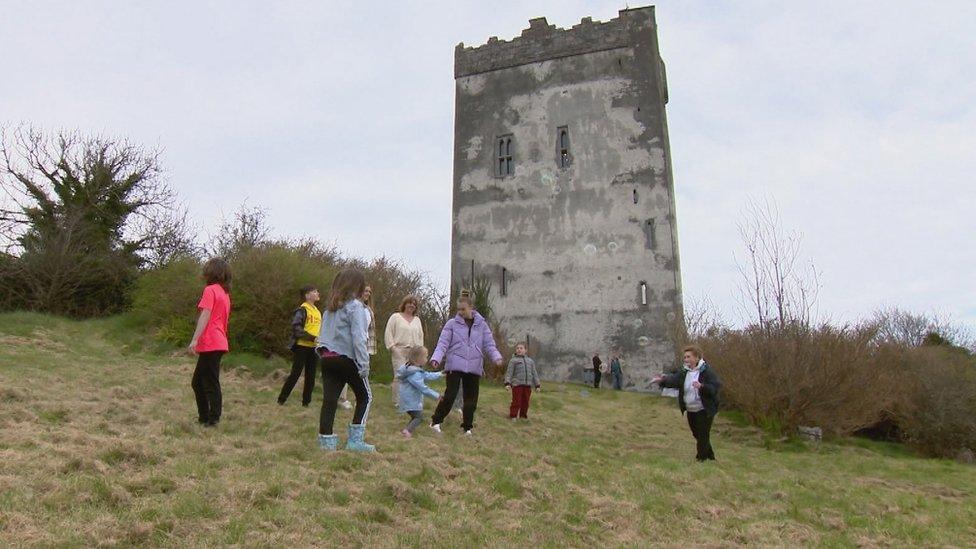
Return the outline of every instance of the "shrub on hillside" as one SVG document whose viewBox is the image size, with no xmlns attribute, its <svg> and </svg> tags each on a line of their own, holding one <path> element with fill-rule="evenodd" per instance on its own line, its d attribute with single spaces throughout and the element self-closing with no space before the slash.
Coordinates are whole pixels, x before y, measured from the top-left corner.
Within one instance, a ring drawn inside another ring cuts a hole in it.
<svg viewBox="0 0 976 549">
<path fill-rule="evenodd" d="M 976 359 L 964 350 L 945 345 L 935 346 L 923 346 L 906 352 L 907 359 L 898 377 L 903 386 L 906 397 L 898 402 L 893 415 L 903 440 L 926 454 L 943 457 L 956 457 L 962 449 L 976 450 Z"/>
<path fill-rule="evenodd" d="M 781 434 L 792 434 L 802 425 L 817 426 L 832 435 L 848 435 L 868 431 L 884 432 L 930 456 L 953 457 L 965 449 L 976 450 L 976 358 L 967 349 L 949 344 L 927 345 L 923 342 L 944 342 L 946 338 L 930 336 L 917 345 L 879 336 L 874 322 L 851 326 L 810 328 L 799 325 L 778 327 L 734 329 L 720 326 L 694 331 L 707 359 L 723 377 L 723 406 L 741 411 L 752 423 Z"/>
<path fill-rule="evenodd" d="M 63 131 L 50 135 L 30 127 L 18 127 L 9 132 L 0 127 L 0 181 L 11 200 L 4 200 L 0 222 L 0 246 L 5 250 L 0 265 L 0 309 L 21 308 L 75 317 L 103 316 L 127 309 L 129 292 L 143 265 L 161 265 L 181 250 L 189 249 L 185 218 L 179 215 L 174 193 L 162 179 L 158 153 L 119 139 L 89 136 Z"/>
<path fill-rule="evenodd" d="M 299 289 L 306 284 L 318 285 L 325 300 L 335 274 L 349 263 L 333 251 L 310 242 L 269 241 L 241 247 L 233 251 L 229 259 L 233 273 L 230 341 L 231 349 L 269 355 L 286 355 L 292 312 L 300 304 Z M 158 338 L 178 345 L 187 343 L 192 333 L 197 312 L 196 304 L 203 286 L 200 259 L 184 257 L 158 269 L 146 272 L 140 277 L 133 294 L 133 312 L 155 331 Z M 367 282 L 373 287 L 379 352 L 373 361 L 373 369 L 389 368 L 389 356 L 382 344 L 382 335 L 387 320 L 404 294 L 417 294 L 421 304 L 421 315 L 425 314 L 444 301 L 423 275 L 410 272 L 383 258 L 371 263 L 357 262 L 366 273 Z M 440 326 L 430 326 L 426 337 L 436 340 Z M 434 311 L 425 321 L 442 319 L 443 315 Z"/>
<path fill-rule="evenodd" d="M 234 307 L 230 329 L 238 350 L 267 354 L 280 354 L 285 352 L 290 333 L 289 323 L 294 310 L 301 302 L 298 289 L 307 283 L 320 288 L 324 300 L 327 296 L 332 280 L 341 267 L 334 262 L 332 255 L 313 248 L 291 245 L 285 242 L 274 242 L 243 250 L 231 258 L 233 274 L 232 298 Z"/>
<path fill-rule="evenodd" d="M 195 307 L 203 286 L 202 272 L 202 263 L 197 258 L 185 256 L 171 262 L 160 268 L 144 272 L 137 281 L 132 296 L 132 309 L 134 316 L 152 328 L 157 339 L 176 345 L 186 345 L 192 336 L 197 312 Z"/>
<path fill-rule="evenodd" d="M 699 341 L 707 358 L 724 380 L 723 399 L 728 405 L 744 412 L 753 422 L 777 430 L 792 432 L 800 425 L 817 425 L 829 433 L 845 435 L 875 423 L 892 407 L 896 391 L 891 374 L 880 364 L 883 354 L 871 341 L 874 332 L 867 326 L 847 326 L 838 328 L 827 325 L 812 329 L 801 325 L 765 328 L 753 327 L 741 330 L 724 329 Z"/>
</svg>

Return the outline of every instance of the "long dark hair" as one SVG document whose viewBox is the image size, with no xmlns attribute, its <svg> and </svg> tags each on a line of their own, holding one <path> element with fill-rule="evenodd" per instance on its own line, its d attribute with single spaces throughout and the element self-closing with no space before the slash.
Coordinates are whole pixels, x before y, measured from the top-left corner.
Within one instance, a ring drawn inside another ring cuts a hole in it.
<svg viewBox="0 0 976 549">
<path fill-rule="evenodd" d="M 334 278 L 331 288 L 331 293 L 328 304 L 327 310 L 331 312 L 335 312 L 341 308 L 350 300 L 359 298 L 362 294 L 366 286 L 364 274 L 359 269 L 353 268 L 345 268 Z"/>
<path fill-rule="evenodd" d="M 208 285 L 214 284 L 218 284 L 223 288 L 225 292 L 230 293 L 232 276 L 229 264 L 223 258 L 212 258 L 203 265 L 203 277 Z"/>
</svg>

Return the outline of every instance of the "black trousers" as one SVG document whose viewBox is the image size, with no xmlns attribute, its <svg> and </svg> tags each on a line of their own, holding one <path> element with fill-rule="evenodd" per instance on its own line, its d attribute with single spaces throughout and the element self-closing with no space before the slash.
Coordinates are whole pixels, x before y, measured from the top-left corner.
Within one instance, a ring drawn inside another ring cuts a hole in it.
<svg viewBox="0 0 976 549">
<path fill-rule="evenodd" d="M 319 357 L 316 353 L 314 348 L 297 345 L 293 348 L 293 362 L 291 371 L 289 375 L 285 380 L 277 401 L 282 404 L 287 400 L 297 382 L 300 375 L 304 372 L 304 382 L 302 396 L 302 402 L 303 406 L 308 406 L 311 402 L 316 376 L 316 369 Z"/>
<path fill-rule="evenodd" d="M 352 424 L 365 424 L 367 420 L 371 398 L 371 391 L 367 379 L 360 376 L 355 362 L 350 358 L 343 356 L 323 358 L 321 365 L 324 393 L 320 417 L 319 433 L 325 435 L 333 435 L 334 422 L 340 394 L 347 383 L 352 389 L 356 398 L 356 402 Z"/>
<path fill-rule="evenodd" d="M 198 410 L 198 419 L 200 423 L 218 423 L 222 412 L 222 396 L 219 380 L 220 362 L 224 352 L 220 351 L 200 352 L 198 358 L 191 382 Z"/>
<path fill-rule="evenodd" d="M 446 387 L 443 395 L 436 408 L 432 418 L 432 424 L 440 424 L 449 414 L 460 389 L 463 397 L 462 412 L 462 430 L 469 430 L 473 428 L 474 415 L 477 407 L 481 376 L 470 373 L 452 371 L 446 373 Z"/>
<path fill-rule="evenodd" d="M 697 444 L 696 458 L 698 461 L 711 460 L 715 460 L 715 456 L 710 441 L 710 431 L 714 417 L 704 410 L 697 412 L 688 412 L 686 413 L 689 426 Z"/>
<path fill-rule="evenodd" d="M 598 368 L 594 368 L 594 388 L 599 388 L 602 376 L 602 372 Z"/>
</svg>

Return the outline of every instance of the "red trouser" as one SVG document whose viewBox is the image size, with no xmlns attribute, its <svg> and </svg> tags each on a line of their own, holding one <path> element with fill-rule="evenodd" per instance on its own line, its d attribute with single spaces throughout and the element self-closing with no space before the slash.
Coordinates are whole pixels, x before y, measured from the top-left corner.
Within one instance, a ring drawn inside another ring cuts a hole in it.
<svg viewBox="0 0 976 549">
<path fill-rule="evenodd" d="M 527 418 L 527 412 L 532 391 L 532 387 L 527 385 L 511 386 L 512 400 L 510 407 L 510 418 L 520 417 Z"/>
</svg>

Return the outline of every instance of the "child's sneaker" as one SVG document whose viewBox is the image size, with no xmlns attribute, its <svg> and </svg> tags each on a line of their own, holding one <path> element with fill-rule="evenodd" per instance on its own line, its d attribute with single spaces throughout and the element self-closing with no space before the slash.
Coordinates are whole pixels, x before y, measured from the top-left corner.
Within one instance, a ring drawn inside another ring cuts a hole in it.
<svg viewBox="0 0 976 549">
<path fill-rule="evenodd" d="M 404 437 L 408 439 L 412 438 L 412 433 L 406 429 L 405 429 L 401 431 L 401 433 Z"/>
<path fill-rule="evenodd" d="M 468 429 L 470 430 L 465 430 L 464 433 L 465 436 L 473 436 L 473 434 L 472 430 Z"/>
<path fill-rule="evenodd" d="M 438 433 L 442 433 L 442 430 L 440 424 L 431 424 L 430 427 L 434 432 Z"/>
</svg>

